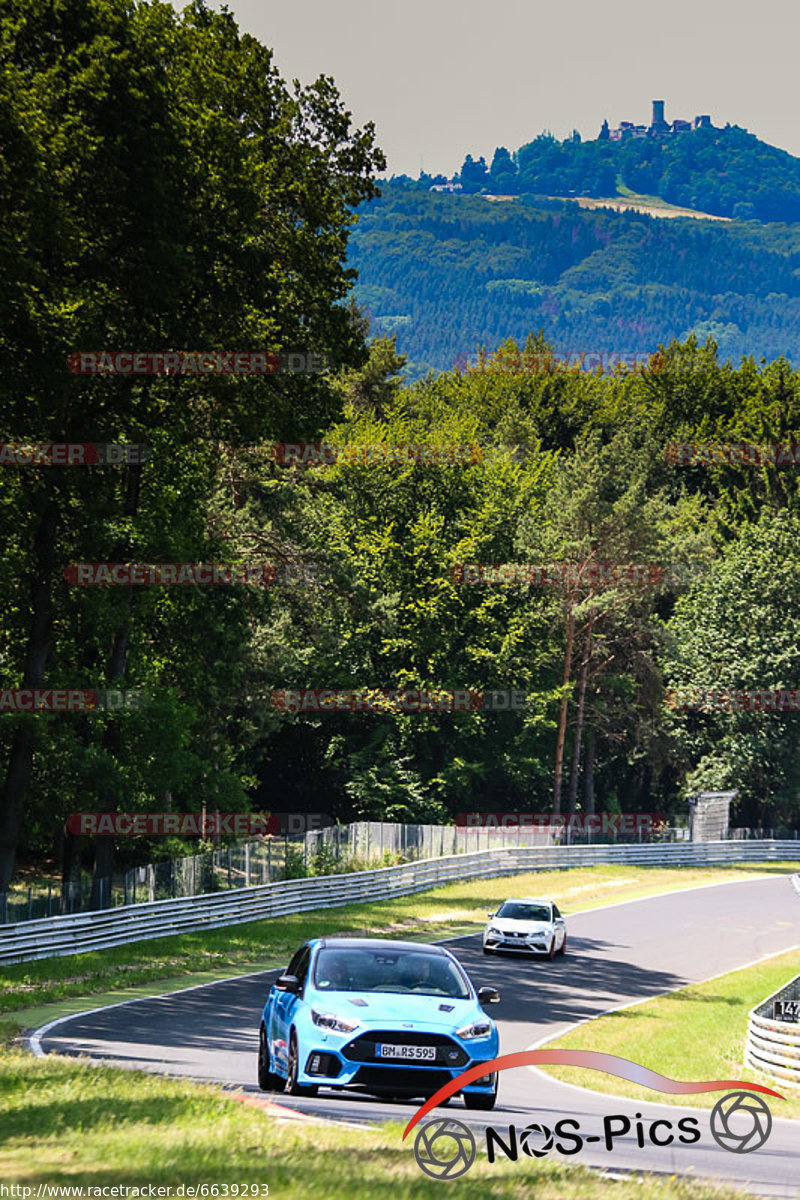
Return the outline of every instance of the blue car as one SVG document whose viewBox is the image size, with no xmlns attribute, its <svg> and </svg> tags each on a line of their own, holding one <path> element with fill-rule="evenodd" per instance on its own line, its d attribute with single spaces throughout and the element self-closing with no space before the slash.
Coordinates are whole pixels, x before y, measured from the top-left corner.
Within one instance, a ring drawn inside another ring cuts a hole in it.
<svg viewBox="0 0 800 1200">
<path fill-rule="evenodd" d="M 314 1096 L 318 1087 L 355 1089 L 375 1096 L 408 1099 L 429 1096 L 468 1068 L 498 1057 L 498 1030 L 481 1006 L 500 1000 L 495 988 L 476 989 L 455 957 L 443 947 L 389 940 L 338 937 L 312 939 L 298 949 L 287 968 L 272 987 L 263 1010 L 259 1039 L 258 1080 L 261 1090 L 284 1090 L 293 1096 Z M 497 1073 L 487 1073 L 460 1091 L 467 1109 L 491 1110 L 497 1097 Z"/>
</svg>

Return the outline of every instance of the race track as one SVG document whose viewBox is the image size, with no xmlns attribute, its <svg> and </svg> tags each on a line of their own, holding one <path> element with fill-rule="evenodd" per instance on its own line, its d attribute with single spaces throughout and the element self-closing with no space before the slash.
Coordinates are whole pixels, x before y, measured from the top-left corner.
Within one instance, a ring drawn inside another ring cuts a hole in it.
<svg viewBox="0 0 800 1200">
<path fill-rule="evenodd" d="M 788 875 L 700 888 L 569 916 L 567 956 L 550 961 L 483 956 L 477 935 L 448 942 L 477 986 L 492 984 L 500 990 L 501 1002 L 488 1010 L 499 1024 L 501 1055 L 531 1048 L 577 1022 L 615 1008 L 715 976 L 800 945 L 800 898 Z M 255 1081 L 258 1021 L 268 987 L 277 972 L 265 972 L 69 1017 L 44 1027 L 30 1038 L 35 1052 L 91 1056 L 116 1065 L 188 1076 L 258 1093 Z M 513 1122 L 519 1129 L 533 1121 L 551 1127 L 559 1118 L 576 1118 L 585 1132 L 601 1133 L 603 1115 L 640 1113 L 647 1119 L 700 1116 L 701 1141 L 694 1145 L 638 1146 L 633 1130 L 608 1152 L 601 1141 L 568 1158 L 552 1153 L 560 1162 L 627 1170 L 633 1169 L 714 1177 L 764 1195 L 796 1198 L 800 1193 L 800 1123 L 780 1120 L 780 1100 L 767 1098 L 775 1121 L 766 1145 L 751 1154 L 734 1154 L 716 1145 L 709 1132 L 707 1111 L 723 1092 L 696 1097 L 707 1109 L 661 1105 L 654 1103 L 601 1096 L 605 1076 L 598 1073 L 595 1093 L 555 1082 L 530 1067 L 501 1073 L 498 1105 L 492 1113 L 467 1112 L 458 1098 L 435 1114 L 451 1116 L 476 1129 L 491 1125 L 503 1132 Z M 324 1090 L 316 1099 L 275 1098 L 292 1109 L 350 1122 L 408 1121 L 419 1103 L 390 1103 Z M 680 1079 L 695 1080 L 691 1055 L 691 1032 L 687 1031 L 687 1060 Z M 503 896 L 504 882 L 497 880 L 498 901 Z M 331 912 L 331 931 L 336 930 L 336 914 Z"/>
</svg>

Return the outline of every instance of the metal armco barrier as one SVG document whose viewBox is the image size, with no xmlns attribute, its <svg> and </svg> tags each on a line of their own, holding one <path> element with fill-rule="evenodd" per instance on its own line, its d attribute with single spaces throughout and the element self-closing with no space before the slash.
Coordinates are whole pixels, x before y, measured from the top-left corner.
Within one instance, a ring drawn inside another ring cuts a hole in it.
<svg viewBox="0 0 800 1200">
<path fill-rule="evenodd" d="M 800 975 L 783 988 L 754 1008 L 749 1015 L 748 1029 L 744 1060 L 746 1065 L 789 1086 L 800 1088 L 800 1023 L 773 1019 L 773 1001 L 800 1000 Z"/>
<path fill-rule="evenodd" d="M 531 871 L 611 864 L 707 866 L 797 860 L 799 843 L 793 840 L 765 840 L 752 842 L 656 843 L 559 847 L 519 847 L 462 854 L 355 873 L 298 879 L 210 894 L 124 906 L 111 909 L 32 920 L 0 927 L 0 962 L 11 963 L 81 953 L 189 932 L 231 925 L 305 911 L 322 910 L 348 904 L 404 896 L 466 879 L 497 877 Z"/>
</svg>

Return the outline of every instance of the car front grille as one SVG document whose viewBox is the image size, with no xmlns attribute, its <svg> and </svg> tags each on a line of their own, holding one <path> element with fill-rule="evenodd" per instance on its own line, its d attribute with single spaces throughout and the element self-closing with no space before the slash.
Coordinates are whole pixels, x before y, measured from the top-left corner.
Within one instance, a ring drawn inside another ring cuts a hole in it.
<svg viewBox="0 0 800 1200">
<path fill-rule="evenodd" d="M 446 1035 L 420 1032 L 409 1030 L 371 1030 L 360 1035 L 341 1050 L 342 1055 L 350 1061 L 357 1062 L 388 1064 L 394 1062 L 417 1071 L 421 1068 L 430 1068 L 434 1065 L 456 1068 L 461 1067 L 469 1061 L 469 1057 L 463 1048 Z M 435 1062 L 427 1061 L 412 1062 L 408 1060 L 393 1060 L 378 1058 L 376 1054 L 376 1046 L 382 1043 L 397 1045 L 433 1046 L 436 1050 Z"/>
<path fill-rule="evenodd" d="M 432 1094 L 440 1088 L 451 1081 L 452 1077 L 449 1072 L 434 1068 L 425 1070 L 418 1067 L 410 1067 L 406 1064 L 400 1067 L 380 1066 L 363 1066 L 357 1072 L 350 1084 L 366 1089 L 375 1088 L 385 1089 L 393 1093 L 406 1092 L 416 1095 L 425 1094 Z"/>
</svg>

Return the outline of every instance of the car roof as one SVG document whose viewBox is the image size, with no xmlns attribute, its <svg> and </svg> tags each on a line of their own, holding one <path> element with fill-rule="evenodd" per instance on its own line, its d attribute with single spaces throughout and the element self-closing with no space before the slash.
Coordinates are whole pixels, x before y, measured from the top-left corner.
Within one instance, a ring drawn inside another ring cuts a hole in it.
<svg viewBox="0 0 800 1200">
<path fill-rule="evenodd" d="M 502 903 L 513 903 L 542 904 L 551 905 L 555 902 L 550 898 L 536 897 L 508 897 Z"/>
<path fill-rule="evenodd" d="M 335 937 L 322 937 L 309 944 L 329 948 L 333 947 L 351 949 L 368 949 L 403 950 L 449 957 L 449 952 L 442 947 L 422 943 L 375 938 Z"/>
</svg>

